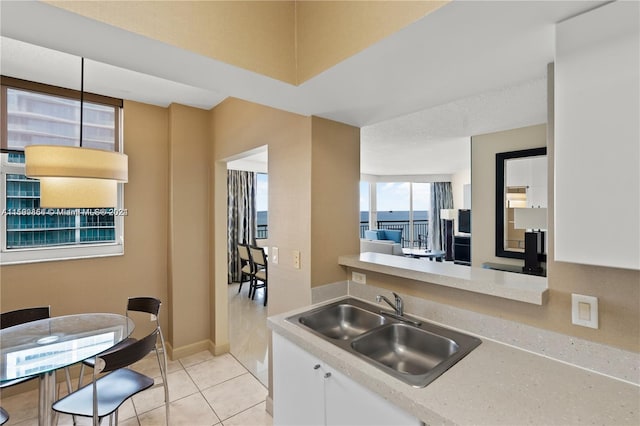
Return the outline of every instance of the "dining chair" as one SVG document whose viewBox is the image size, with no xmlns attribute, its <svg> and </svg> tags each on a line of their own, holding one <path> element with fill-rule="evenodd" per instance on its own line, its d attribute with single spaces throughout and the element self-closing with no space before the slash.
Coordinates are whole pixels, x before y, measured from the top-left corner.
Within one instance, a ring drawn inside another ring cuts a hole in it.
<svg viewBox="0 0 640 426">
<path fill-rule="evenodd" d="M 129 317 L 131 312 L 137 312 L 150 314 L 156 323 L 157 337 L 156 345 L 154 347 L 163 383 L 165 398 L 165 405 L 167 424 L 169 424 L 169 402 L 170 404 L 167 374 L 168 365 L 164 337 L 160 325 L 159 313 L 162 302 L 158 299 L 153 297 L 129 297 L 127 303 L 126 316 Z M 98 355 L 101 356 L 118 352 L 137 342 L 137 339 L 130 337 Z M 95 361 L 94 357 L 89 359 L 84 360 L 81 367 L 78 388 L 81 388 L 85 365 L 94 369 Z"/>
<path fill-rule="evenodd" d="M 251 258 L 254 265 L 254 279 L 250 291 L 251 300 L 255 299 L 256 290 L 260 288 L 264 288 L 264 306 L 267 306 L 268 287 L 267 283 L 268 277 L 268 264 L 264 249 L 263 247 L 250 246 L 249 249 Z M 262 284 L 258 284 L 258 280 L 262 282 Z"/>
<path fill-rule="evenodd" d="M 6 312 L 0 313 L 0 329 L 4 329 L 10 327 L 38 320 L 50 318 L 50 306 L 44 306 L 40 307 L 27 308 Z"/>
<path fill-rule="evenodd" d="M 92 359 L 94 365 L 91 383 L 71 393 L 53 404 L 52 409 L 57 412 L 82 417 L 93 417 L 93 426 L 98 426 L 102 418 L 109 416 L 111 425 L 113 419 L 118 425 L 118 408 L 127 400 L 136 394 L 153 386 L 154 379 L 126 367 L 142 359 L 156 347 L 160 333 L 158 329 L 154 329 L 149 335 L 113 352 L 99 354 Z M 100 373 L 106 375 L 98 377 Z"/>
<path fill-rule="evenodd" d="M 6 423 L 9 419 L 10 417 L 7 411 L 1 407 L 0 408 L 0 425 L 2 425 Z"/>
<path fill-rule="evenodd" d="M 251 291 L 253 287 L 254 273 L 254 267 L 252 262 L 248 245 L 239 243 L 237 246 L 238 253 L 241 263 L 241 270 L 240 283 L 238 293 L 240 293 L 243 284 L 246 278 L 249 278 L 249 298 L 251 295 Z"/>
</svg>

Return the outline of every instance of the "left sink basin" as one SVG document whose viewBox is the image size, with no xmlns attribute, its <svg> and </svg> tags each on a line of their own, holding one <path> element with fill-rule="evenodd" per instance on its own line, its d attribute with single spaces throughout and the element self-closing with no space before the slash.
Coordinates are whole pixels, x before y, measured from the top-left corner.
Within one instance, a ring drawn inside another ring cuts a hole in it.
<svg viewBox="0 0 640 426">
<path fill-rule="evenodd" d="M 389 322 L 388 318 L 373 312 L 361 308 L 350 303 L 340 303 L 327 307 L 306 313 L 298 317 L 299 323 L 330 339 L 343 340 L 351 339 L 377 327 L 385 324 Z"/>
</svg>

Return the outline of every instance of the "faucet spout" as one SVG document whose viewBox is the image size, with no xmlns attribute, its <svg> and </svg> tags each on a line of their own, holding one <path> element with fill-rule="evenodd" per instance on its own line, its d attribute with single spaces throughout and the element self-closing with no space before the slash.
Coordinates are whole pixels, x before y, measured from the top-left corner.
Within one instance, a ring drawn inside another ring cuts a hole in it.
<svg viewBox="0 0 640 426">
<path fill-rule="evenodd" d="M 379 303 L 383 301 L 385 302 L 391 307 L 395 310 L 395 306 L 394 305 L 388 298 L 383 295 L 377 295 L 376 297 L 376 301 Z"/>
<path fill-rule="evenodd" d="M 383 295 L 377 295 L 375 300 L 379 303 L 382 301 L 386 302 L 390 307 L 394 309 L 396 315 L 401 316 L 403 316 L 404 312 L 403 307 L 403 301 L 401 297 L 397 294 L 394 292 L 392 292 L 395 298 L 395 304 L 391 302 L 388 298 Z"/>
</svg>

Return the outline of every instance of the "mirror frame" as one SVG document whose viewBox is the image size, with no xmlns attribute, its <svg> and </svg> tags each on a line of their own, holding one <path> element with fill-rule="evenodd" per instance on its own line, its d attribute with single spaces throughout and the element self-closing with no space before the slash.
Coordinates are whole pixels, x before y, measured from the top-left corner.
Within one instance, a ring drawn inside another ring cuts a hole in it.
<svg viewBox="0 0 640 426">
<path fill-rule="evenodd" d="M 520 252 L 505 250 L 504 243 L 505 198 L 504 190 L 505 186 L 505 161 L 509 159 L 522 158 L 536 156 L 547 155 L 547 147 L 542 147 L 508 152 L 496 153 L 496 177 L 495 181 L 496 185 L 495 216 L 495 256 L 500 257 L 520 259 L 524 259 L 524 253 Z M 546 263 L 546 254 L 539 254 L 539 260 Z"/>
</svg>

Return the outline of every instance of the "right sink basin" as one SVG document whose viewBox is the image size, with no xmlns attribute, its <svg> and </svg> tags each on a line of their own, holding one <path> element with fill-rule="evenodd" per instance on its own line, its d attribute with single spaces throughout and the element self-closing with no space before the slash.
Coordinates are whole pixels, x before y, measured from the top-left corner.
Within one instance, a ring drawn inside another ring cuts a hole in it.
<svg viewBox="0 0 640 426">
<path fill-rule="evenodd" d="M 403 374 L 414 375 L 424 375 L 459 351 L 459 346 L 454 340 L 434 334 L 411 325 L 396 323 L 380 328 L 354 340 L 350 345 L 355 351 L 392 370 Z"/>
<path fill-rule="evenodd" d="M 391 375 L 415 387 L 423 387 L 430 383 L 474 349 L 481 343 L 480 339 L 429 323 L 422 323 L 419 327 L 400 322 L 396 322 L 373 330 L 354 339 L 350 344 L 352 351 L 368 362 Z"/>
<path fill-rule="evenodd" d="M 408 318 L 404 322 L 402 318 L 391 317 L 378 306 L 353 298 L 348 298 L 287 318 L 287 320 L 306 329 L 396 378 L 415 387 L 423 387 L 430 383 L 482 343 L 480 339 L 454 330 L 426 322 L 415 322 Z"/>
</svg>

